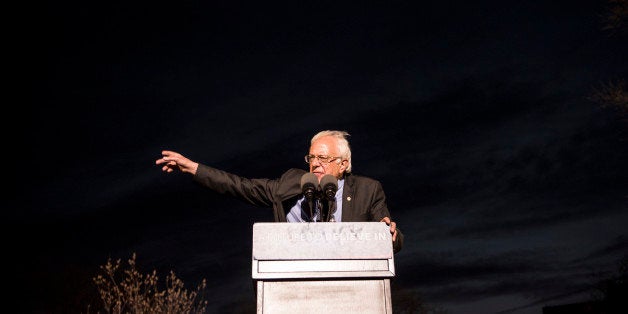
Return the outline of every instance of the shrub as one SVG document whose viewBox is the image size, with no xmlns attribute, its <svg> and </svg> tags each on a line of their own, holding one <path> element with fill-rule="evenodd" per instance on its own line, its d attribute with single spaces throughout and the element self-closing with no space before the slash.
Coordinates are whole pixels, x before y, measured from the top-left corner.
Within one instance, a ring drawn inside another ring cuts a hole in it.
<svg viewBox="0 0 628 314">
<path fill-rule="evenodd" d="M 120 258 L 113 264 L 110 257 L 105 265 L 99 266 L 102 273 L 93 278 L 102 302 L 102 310 L 107 313 L 121 314 L 126 313 L 200 313 L 206 312 L 207 301 L 202 298 L 206 283 L 204 278 L 194 291 L 189 291 L 185 289 L 183 281 L 176 277 L 172 270 L 166 278 L 164 291 L 159 289 L 159 279 L 155 270 L 149 274 L 143 274 L 138 271 L 136 265 L 136 254 L 134 253 L 128 261 L 128 269 L 121 271 L 121 263 Z"/>
</svg>

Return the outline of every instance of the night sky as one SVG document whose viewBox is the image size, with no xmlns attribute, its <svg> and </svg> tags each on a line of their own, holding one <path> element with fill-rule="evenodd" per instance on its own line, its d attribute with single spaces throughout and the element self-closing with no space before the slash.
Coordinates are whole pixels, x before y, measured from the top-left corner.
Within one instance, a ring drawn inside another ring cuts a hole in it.
<svg viewBox="0 0 628 314">
<path fill-rule="evenodd" d="M 110 1 L 104 2 L 64 1 L 39 6 L 24 22 L 27 32 L 20 40 L 27 87 L 27 114 L 25 147 L 8 167 L 22 170 L 18 187 L 8 189 L 7 226 L 19 231 L 8 238 L 12 272 L 21 284 L 22 312 L 61 313 L 81 311 L 94 275 L 109 258 L 126 260 L 135 252 L 142 271 L 175 272 L 191 288 L 206 277 L 210 312 L 248 312 L 256 306 L 251 271 L 252 224 L 272 221 L 272 209 L 255 207 L 194 185 L 189 174 L 165 174 L 154 163 L 164 149 L 177 151 L 193 160 L 249 178 L 276 178 L 289 168 L 304 168 L 311 136 L 324 129 L 349 131 L 354 173 L 381 180 L 392 216 L 405 236 L 405 247 L 395 257 L 396 277 L 392 279 L 393 309 L 397 295 L 413 295 L 452 314 L 475 313 L 541 314 L 541 307 L 589 300 L 594 283 L 617 272 L 620 259 L 628 255 L 628 129 L 617 113 L 589 100 L 597 88 L 628 77 L 628 39 L 603 29 L 604 1 L 450 1 L 326 2 L 272 4 L 235 2 L 216 4 L 203 1 Z"/>
</svg>

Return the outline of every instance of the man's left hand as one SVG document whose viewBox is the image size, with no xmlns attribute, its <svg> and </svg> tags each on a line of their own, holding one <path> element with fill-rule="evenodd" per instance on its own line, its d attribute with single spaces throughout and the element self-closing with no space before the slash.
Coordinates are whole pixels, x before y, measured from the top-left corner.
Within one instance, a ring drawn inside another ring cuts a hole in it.
<svg viewBox="0 0 628 314">
<path fill-rule="evenodd" d="M 396 223 L 389 218 L 390 217 L 384 217 L 384 218 L 379 221 L 381 222 L 385 222 L 389 227 L 390 225 L 390 232 L 392 235 L 392 239 L 393 243 L 396 239 L 397 237 Z"/>
</svg>

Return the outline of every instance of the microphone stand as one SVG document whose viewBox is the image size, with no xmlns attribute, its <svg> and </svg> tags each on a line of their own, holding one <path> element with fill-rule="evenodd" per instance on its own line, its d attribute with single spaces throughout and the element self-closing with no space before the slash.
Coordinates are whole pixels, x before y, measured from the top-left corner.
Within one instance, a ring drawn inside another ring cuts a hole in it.
<svg viewBox="0 0 628 314">
<path fill-rule="evenodd" d="M 321 179 L 322 197 L 326 199 L 327 208 L 326 215 L 324 222 L 329 222 L 331 217 L 333 205 L 335 201 L 335 195 L 338 188 L 337 183 L 337 179 L 331 175 L 327 174 Z"/>
<path fill-rule="evenodd" d="M 329 202 L 323 202 L 323 198 L 321 198 L 320 201 L 320 218 L 321 222 L 326 222 L 328 221 L 329 213 Z"/>
<path fill-rule="evenodd" d="M 335 212 L 336 206 L 335 208 L 336 203 L 335 200 L 329 199 L 328 200 L 328 209 L 327 222 L 331 222 L 331 218 L 333 217 L 333 213 Z"/>
<path fill-rule="evenodd" d="M 313 198 L 308 198 L 308 202 L 310 215 L 310 222 L 314 222 L 313 207 Z"/>
</svg>

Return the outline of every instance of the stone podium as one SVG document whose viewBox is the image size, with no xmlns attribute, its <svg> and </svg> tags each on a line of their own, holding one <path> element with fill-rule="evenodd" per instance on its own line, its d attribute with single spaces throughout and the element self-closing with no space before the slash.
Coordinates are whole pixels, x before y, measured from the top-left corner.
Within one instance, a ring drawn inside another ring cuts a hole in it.
<svg viewBox="0 0 628 314">
<path fill-rule="evenodd" d="M 294 313 L 392 313 L 390 286 L 390 280 L 395 274 L 392 241 L 388 226 L 382 222 L 320 222 L 316 223 L 257 223 L 253 224 L 252 275 L 256 292 L 258 314 Z"/>
</svg>

